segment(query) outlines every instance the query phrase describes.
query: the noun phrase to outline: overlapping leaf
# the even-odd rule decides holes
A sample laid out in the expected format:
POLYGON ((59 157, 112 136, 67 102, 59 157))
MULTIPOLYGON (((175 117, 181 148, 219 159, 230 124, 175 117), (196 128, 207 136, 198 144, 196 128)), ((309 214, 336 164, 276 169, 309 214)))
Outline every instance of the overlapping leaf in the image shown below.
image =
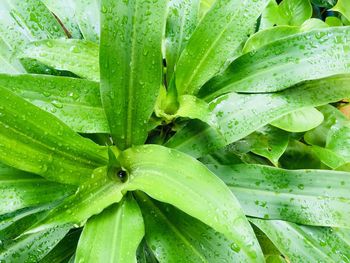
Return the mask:
POLYGON ((2 162, 26 171, 38 174, 48 179, 64 183, 75 184, 82 182, 89 178, 93 170, 98 167, 106 164, 107 160, 107 153, 105 149, 89 140, 81 137, 52 115, 40 109, 4 88, 0 87, 1 96, 0 101, 0 158, 2 162))
POLYGON ((102 15, 101 20, 102 26, 100 52, 101 80, 101 94, 112 136, 116 145, 122 149, 135 145, 143 144, 147 136, 147 123, 152 113, 162 81, 162 42, 165 26, 167 1, 121 1, 103 0, 101 9, 102 15))

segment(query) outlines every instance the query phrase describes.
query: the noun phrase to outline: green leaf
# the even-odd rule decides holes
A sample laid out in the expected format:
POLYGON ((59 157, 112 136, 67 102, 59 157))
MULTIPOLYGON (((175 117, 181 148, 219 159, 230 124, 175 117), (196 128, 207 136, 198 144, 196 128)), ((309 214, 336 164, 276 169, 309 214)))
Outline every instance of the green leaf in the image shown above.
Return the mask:
POLYGON ((167 1, 122 1, 102 0, 102 18, 100 55, 101 75, 101 92, 102 100, 114 141, 119 148, 124 149, 133 145, 143 144, 147 136, 147 123, 152 113, 162 81, 162 42, 165 26, 167 1))
POLYGON ((246 42, 244 46, 243 51, 245 53, 247 53, 251 51, 259 49, 261 47, 278 40, 295 34, 300 33, 300 27, 294 26, 275 26, 277 27, 272 27, 258 32, 252 35, 246 42))
POLYGON ((259 30, 264 30, 274 26, 278 24, 276 23, 280 24, 279 21, 281 20, 279 12, 278 4, 277 4, 276 0, 270 0, 268 4, 261 14, 261 18, 259 28, 259 30))
POLYGON ((280 219, 303 224, 310 225, 345 227, 350 227, 348 219, 350 212, 350 195, 348 190, 348 185, 350 184, 349 173, 345 172, 338 172, 326 170, 286 170, 267 166, 242 164, 240 165, 221 165, 207 166, 225 182, 236 196, 243 208, 246 215, 269 219, 280 219))
POLYGON ((18 210, 14 212, 6 214, 0 216, 0 239, 2 243, 0 247, 4 246, 21 235, 24 231, 34 224, 37 221, 43 218, 48 210, 57 204, 57 202, 49 204, 49 205, 45 204, 34 207, 30 207, 18 210))
POLYGON ((166 68, 167 82, 170 83, 174 72, 177 61, 182 51, 186 45, 191 35, 196 27, 199 20, 199 12, 200 0, 169 0, 169 11, 167 19, 166 32, 165 46, 166 54, 166 68))
POLYGON ((3 262, 38 262, 48 254, 53 247, 64 237, 69 230, 68 226, 60 226, 62 227, 57 227, 33 234, 23 236, 15 240, 0 250, 0 260, 3 262))
POLYGON ((140 190, 148 194, 153 198, 173 205, 223 234, 240 248, 245 255, 247 261, 257 262, 262 260, 262 255, 258 246, 255 237, 240 208, 239 204, 233 195, 220 179, 219 179, 197 160, 178 151, 155 145, 144 145, 126 150, 117 158, 129 175, 129 182, 124 188, 129 191, 140 190))
POLYGON ((328 25, 332 27, 339 26, 343 26, 343 24, 341 20, 337 17, 332 17, 330 16, 326 18, 325 21, 328 25))
POLYGON ((334 107, 328 105, 320 108, 321 112, 325 115, 325 120, 320 126, 315 129, 308 132, 303 136, 306 142, 312 145, 312 149, 316 155, 320 158, 321 161, 331 168, 335 169, 349 162, 350 162, 350 155, 348 151, 349 147, 350 139, 350 121, 339 110, 334 107))
POLYGON ((100 214, 89 219, 83 230, 78 246, 75 260, 78 262, 94 262, 99 263, 116 262, 131 263, 136 262, 136 250, 144 235, 144 226, 141 212, 135 200, 129 196, 125 198, 117 205, 113 205, 105 210, 100 214))
POLYGON ((24 67, 20 64, 19 60, 12 58, 12 53, 10 48, 7 43, 4 42, 0 35, 0 72, 3 73, 16 74, 25 72, 24 67))
POLYGON ((215 0, 200 0, 200 11, 199 13, 201 19, 207 12, 208 12, 215 2, 215 0))
POLYGON ((330 8, 334 6, 336 4, 337 0, 311 0, 312 4, 316 5, 320 7, 330 8))
POLYGON ((59 23, 54 16, 41 1, 33 0, 4 0, 0 2, 1 17, 0 15, 0 34, 4 41, 10 46, 12 50, 16 50, 18 48, 31 41, 44 39, 59 38, 65 37, 65 34, 59 23))
POLYGON ((27 173, 2 165, 0 167, 0 189, 1 195, 0 214, 3 214, 15 211, 22 208, 43 204, 55 201, 63 198, 74 192, 75 188, 70 186, 58 184, 53 182, 48 181, 39 176, 27 173))
POLYGON ((16 168, 37 174, 54 181, 70 184, 78 184, 89 178, 93 170, 98 167, 106 164, 107 160, 107 153, 105 148, 98 145, 87 139, 81 137, 70 129, 55 117, 33 105, 4 88, 0 87, 0 130, 0 160, 5 163, 16 168))
POLYGON ((269 125, 260 129, 238 141, 228 146, 229 147, 234 149, 240 153, 246 153, 250 151, 258 155, 265 157, 270 160, 273 164, 277 166, 279 159, 286 149, 288 145, 289 139, 289 134, 282 130, 275 128, 269 125))
POLYGON ((318 169, 322 168, 321 163, 319 159, 311 149, 312 148, 299 141, 295 140, 290 140, 289 144, 286 150, 283 155, 279 158, 280 167, 287 169, 318 169))
POLYGON ((224 237, 224 235, 215 231, 210 227, 178 210, 172 206, 166 205, 155 201, 143 194, 137 193, 138 200, 144 217, 146 230, 145 236, 147 243, 152 250, 159 262, 242 262, 246 260, 240 249, 236 244, 224 237))
POLYGON ((44 263, 63 262, 69 262, 66 260, 69 260, 75 252, 77 245, 81 232, 80 230, 72 230, 42 259, 41 259, 40 263, 44 263))
POLYGON ((169 122, 175 119, 180 117, 194 119, 198 119, 209 124, 214 127, 216 127, 216 118, 212 113, 209 108, 209 104, 202 100, 192 95, 182 95, 177 98, 178 109, 173 112, 169 112, 167 107, 175 105, 168 99, 169 93, 167 96, 165 88, 161 88, 159 96, 155 108, 155 114, 159 117, 169 122))
POLYGON ((316 109, 312 107, 304 108, 285 115, 278 119, 270 123, 272 125, 286 131, 293 132, 304 132, 312 129, 318 126, 323 122, 324 118, 323 114, 316 109))
POLYGON ((279 13, 282 18, 285 22, 286 24, 291 25, 300 25, 306 20, 312 17, 312 7, 309 0, 283 0, 279 5, 279 13))
POLYGON ((101 167, 96 169, 89 179, 79 187, 75 194, 68 197, 58 206, 51 210, 46 216, 46 217, 39 221, 26 232, 29 233, 34 233, 48 229, 60 225, 68 225, 76 227, 83 226, 88 218, 101 212, 106 208, 112 204, 119 202, 123 196, 122 190, 123 191, 127 184, 124 184, 116 178, 110 178, 107 174, 107 167, 101 167))
POLYGON ((100 0, 74 0, 75 9, 76 13, 75 14, 79 27, 84 39, 95 42, 99 42, 100 36, 100 0))
POLYGON ((138 248, 137 253, 137 262, 140 263, 158 263, 158 261, 151 250, 148 246, 145 241, 145 239, 143 239, 143 240, 138 248))
POLYGON ((98 45, 88 41, 73 39, 56 39, 54 40, 45 40, 33 42, 26 45, 25 46, 18 55, 17 57, 34 59, 44 64, 59 70, 64 70, 69 71, 83 78, 95 81, 99 81, 99 62, 98 64, 99 54, 98 45))
POLYGON ((256 51, 245 54, 234 61, 223 74, 213 79, 204 87, 199 95, 209 100, 219 95, 233 91, 242 92, 271 92, 283 90, 302 81, 316 79, 342 73, 349 73, 350 69, 350 44, 344 41, 345 36, 350 36, 350 27, 341 27, 337 28, 326 28, 295 35, 276 41, 264 46, 256 51))
POLYGON ((53 114, 54 115, 75 131, 85 133, 108 133, 109 129, 103 108, 101 104, 99 89, 99 84, 88 80, 73 78, 53 76, 43 75, 32 75, 28 74, 18 75, 12 75, 0 74, 0 86, 5 87, 40 108, 53 114))
POLYGON ((268 1, 266 0, 249 1, 227 0, 218 0, 200 22, 190 39, 180 57, 176 67, 176 86, 180 95, 185 94, 196 94, 202 85, 223 69, 228 61, 233 59, 241 42, 246 39, 262 10, 268 1))
POLYGON ((350 20, 350 4, 349 0, 338 0, 336 5, 331 9, 333 11, 337 11, 344 15, 347 20, 350 20))
POLYGON ((208 126, 191 123, 177 133, 166 145, 190 154, 196 157, 200 157, 207 153, 239 140, 269 123, 281 117, 298 109, 308 107, 315 107, 338 101, 349 96, 350 92, 350 75, 344 74, 317 80, 303 82, 291 88, 278 93, 258 94, 241 94, 231 93, 220 97, 210 103, 217 118, 220 134, 216 131, 208 126))
POLYGON ((253 218, 249 220, 252 222, 264 232, 271 240, 278 249, 292 262, 349 262, 350 250, 349 244, 345 242, 337 232, 330 228, 314 227, 304 226, 298 225, 284 221, 272 220, 261 220, 253 218))
POLYGON ((75 2, 79 2, 81 1, 62 0, 58 1, 50 0, 41 0, 46 6, 60 21, 63 25, 65 30, 68 37, 77 38, 81 38, 81 34, 76 19, 76 15, 75 2))

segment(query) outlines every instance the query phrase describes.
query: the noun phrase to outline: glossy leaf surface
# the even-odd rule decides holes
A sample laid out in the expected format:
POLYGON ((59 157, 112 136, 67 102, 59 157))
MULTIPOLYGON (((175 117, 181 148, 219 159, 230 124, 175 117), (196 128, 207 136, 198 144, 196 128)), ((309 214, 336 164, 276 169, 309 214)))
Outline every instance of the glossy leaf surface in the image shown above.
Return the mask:
POLYGON ((292 262, 315 262, 319 261, 324 262, 350 262, 349 255, 350 247, 348 241, 343 240, 339 233, 330 228, 312 227, 298 225, 284 221, 272 220, 265 220, 251 219, 251 221, 265 233, 282 253, 292 262))
POLYGON ((25 46, 18 55, 17 57, 34 59, 44 64, 59 70, 69 71, 83 78, 95 81, 99 81, 99 68, 98 57, 99 59, 98 45, 92 42, 74 39, 57 39, 53 40, 47 40, 32 42, 26 45, 25 46))
POLYGON ((40 108, 54 115, 75 131, 85 133, 108 133, 109 129, 103 108, 101 103, 99 91, 99 84, 95 82, 87 80, 73 78, 53 76, 24 74, 22 75, 10 75, 0 74, 0 86, 5 87, 40 108))
POLYGON ((102 0, 101 18, 102 26, 100 52, 101 80, 101 92, 102 100, 114 141, 119 148, 124 149, 134 145, 143 144, 147 136, 147 123, 152 113, 162 81, 162 42, 165 26, 167 1, 122 1, 102 0))
POLYGON ((172 206, 166 205, 156 201, 143 194, 137 194, 140 206, 145 220, 146 234, 145 236, 147 243, 152 250, 154 254, 160 262, 239 262, 245 260, 244 253, 242 255, 242 250, 220 233, 216 232, 210 227, 178 210, 172 206))
POLYGON ((9 213, 22 208, 40 205, 62 199, 68 195, 74 193, 75 188, 70 186, 58 184, 53 182, 48 181, 39 176, 23 172, 7 166, 0 164, 0 191, 1 195, 0 214, 9 213))
POLYGON ((238 47, 246 38, 259 15, 268 1, 266 0, 249 1, 227 0, 217 0, 210 10, 200 22, 190 39, 179 59, 176 70, 176 84, 179 94, 193 94, 197 93, 201 86, 220 71, 224 67, 226 62, 232 60, 238 47))
POLYGON ((76 262, 102 262, 100 263, 115 262, 132 263, 136 262, 136 250, 144 235, 144 226, 141 212, 135 200, 131 197, 127 197, 117 205, 113 205, 89 220, 85 226, 79 241, 77 252, 75 259, 76 262))
POLYGON ((52 115, 40 109, 4 88, 0 87, 0 91, 2 95, 0 98, 0 156, 1 161, 22 170, 38 174, 50 180, 71 184, 77 184, 84 181, 89 178, 93 170, 98 167, 106 164, 107 160, 107 153, 105 149, 89 140, 81 137, 52 115))
POLYGON ((271 92, 282 90, 290 87, 302 81, 322 78, 336 74, 349 73, 350 69, 349 65, 350 57, 349 52, 350 44, 343 40, 350 36, 350 27, 341 27, 337 28, 325 28, 291 36, 271 43, 262 47, 255 52, 251 52, 244 55, 235 60, 222 75, 220 75, 212 80, 204 87, 199 95, 207 100, 231 91, 252 93, 271 92))
POLYGON ((125 189, 130 190, 141 190, 157 200, 171 204, 215 229, 217 231, 222 233, 229 239, 236 243, 245 255, 247 261, 261 261, 261 253, 257 245, 255 237, 241 210, 238 202, 221 180, 219 179, 197 160, 178 151, 155 145, 145 145, 125 150, 118 159, 122 166, 129 173, 129 182, 125 189))
POLYGON ((241 164, 243 165, 225 166, 209 166, 211 170, 223 180, 237 197, 246 214, 251 216, 269 219, 281 219, 303 224, 312 225, 345 227, 349 227, 348 214, 350 203, 350 195, 347 189, 350 182, 349 177, 349 173, 323 170, 285 170, 266 166, 241 164))

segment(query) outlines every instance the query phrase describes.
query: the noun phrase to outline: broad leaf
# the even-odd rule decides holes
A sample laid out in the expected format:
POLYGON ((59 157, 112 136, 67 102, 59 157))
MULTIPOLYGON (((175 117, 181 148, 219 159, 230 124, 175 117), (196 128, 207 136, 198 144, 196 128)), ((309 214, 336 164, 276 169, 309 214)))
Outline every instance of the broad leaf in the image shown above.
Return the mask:
POLYGON ((300 141, 291 139, 286 150, 282 156, 280 157, 279 162, 281 168, 290 169, 319 169, 323 168, 321 163, 319 159, 311 149, 310 147, 300 141))
POLYGON ((228 61, 232 61, 239 46, 246 39, 262 10, 268 1, 266 0, 249 1, 227 0, 218 0, 200 22, 181 55, 177 64, 176 71, 176 84, 179 94, 193 94, 197 93, 201 86, 219 72, 225 65, 228 61))
POLYGON ((183 49, 186 45, 191 35, 196 27, 199 20, 199 10, 200 0, 169 0, 169 11, 167 19, 166 32, 165 46, 166 54, 166 68, 167 82, 169 83, 172 78, 176 63, 183 49))
POLYGON ((77 245, 81 232, 80 230, 72 230, 53 248, 52 249, 43 259, 41 259, 40 263, 44 263, 63 262, 68 262, 68 261, 72 256, 75 253, 77 245))
POLYGON ((91 262, 102 263, 115 262, 132 263, 136 262, 136 250, 144 235, 144 226, 141 212, 135 200, 130 196, 125 198, 117 205, 113 205, 98 215, 88 220, 87 224, 85 226, 79 241, 77 252, 75 258, 76 262, 91 262))
POLYGON ((279 5, 279 13, 281 17, 283 20, 284 24, 289 25, 300 25, 306 20, 312 17, 312 7, 310 3, 310 0, 283 0, 279 5))
POLYGON ((4 41, 10 46, 12 50, 16 50, 18 48, 31 41, 44 39, 59 38, 65 37, 65 34, 59 23, 54 16, 41 1, 33 0, 4 0, 0 2, 0 34, 4 41))
POLYGON ((52 115, 40 109, 4 88, 0 87, 0 119, 0 160, 5 163, 19 169, 38 174, 48 179, 64 183, 73 184, 78 184, 91 176, 92 170, 107 163, 107 153, 104 147, 99 146, 91 141, 81 137, 52 115))
POLYGON ((342 14, 349 20, 350 20, 350 5, 349 0, 338 0, 337 3, 331 10, 340 12, 342 14))
POLYGON ((161 262, 241 262, 245 261, 244 255, 239 247, 234 243, 226 238, 220 233, 216 232, 210 227, 178 210, 172 206, 166 205, 153 200, 145 195, 138 193, 137 195, 142 212, 145 220, 146 232, 145 236, 147 243, 152 250, 157 259, 161 262))
POLYGON ((249 225, 246 220, 237 201, 220 179, 219 179, 203 165, 195 159, 180 152, 156 145, 144 145, 126 150, 118 158, 122 166, 129 175, 129 181, 125 188, 127 190, 141 190, 157 200, 171 204, 215 229, 217 231, 222 233, 239 247, 245 255, 247 261, 261 261, 262 256, 256 240, 249 225))
POLYGON ((226 145, 239 140, 269 123, 281 117, 298 109, 309 107, 315 107, 338 101, 349 96, 350 92, 350 75, 344 74, 317 80, 304 82, 282 92, 267 94, 241 94, 231 93, 220 97, 211 103, 213 111, 217 118, 220 132, 223 136, 208 126, 201 124, 190 122, 186 127, 181 130, 165 145, 179 149, 194 156, 199 157, 216 149, 220 149, 226 145))
POLYGON ((344 241, 338 232, 330 228, 314 227, 302 226, 291 223, 285 221, 250 219, 253 223, 263 231, 271 240, 278 249, 292 262, 349 262, 350 252, 350 245, 344 241))
POLYGON ((79 28, 84 38, 84 39, 95 42, 99 42, 100 36, 100 0, 74 0, 75 9, 76 13, 75 13, 79 28))
POLYGON ((76 227, 83 226, 87 220, 92 216, 100 213, 111 204, 119 202, 123 196, 122 191, 126 186, 117 178, 112 178, 107 175, 107 167, 101 167, 96 169, 89 179, 84 184, 80 185, 75 194, 65 199, 61 204, 50 211, 46 216, 46 217, 39 221, 26 232, 30 233, 34 233, 48 229, 60 225, 68 225, 76 227))
POLYGON ((48 181, 39 176, 23 172, 0 164, 0 189, 1 195, 0 214, 8 213, 23 208, 47 203, 62 199, 68 195, 74 193, 75 188, 70 186, 58 184, 53 182, 48 181))
POLYGON ((346 227, 350 226, 348 219, 350 215, 350 195, 348 189, 350 182, 350 174, 345 172, 338 172, 326 170, 285 170, 267 166, 242 164, 242 165, 225 166, 221 165, 209 166, 209 168, 223 180, 237 197, 244 210, 247 215, 257 217, 269 219, 280 219, 303 224, 312 225, 346 227))
POLYGON ((12 53, 10 49, 10 48, 6 42, 2 40, 1 35, 0 38, 0 72, 3 73, 16 74, 25 72, 24 68, 22 66, 18 60, 12 58, 12 53))
POLYGON ((312 129, 318 126, 323 122, 324 118, 323 114, 314 108, 310 107, 311 108, 303 108, 301 109, 286 115, 272 122, 271 121, 271 125, 290 132, 304 132, 312 129))
POLYGON ((38 262, 48 254, 53 247, 64 237, 69 230, 68 226, 62 226, 53 228, 40 232, 28 235, 25 235, 15 240, 0 250, 0 260, 3 262, 38 262))
POLYGON ((101 96, 114 142, 119 148, 124 149, 133 145, 143 144, 147 136, 147 123, 153 111, 159 89, 162 83, 162 42, 165 26, 167 1, 122 1, 102 0, 100 60, 101 72, 101 96))
POLYGON ((98 45, 92 42, 74 39, 59 39, 54 40, 47 40, 32 42, 24 46, 24 47, 18 55, 17 57, 34 59, 44 64, 59 70, 69 71, 83 78, 95 81, 99 81, 99 65, 98 60, 99 56, 98 45))
POLYGON ((258 130, 251 134, 236 142, 227 146, 227 147, 239 153, 246 153, 250 151, 258 155, 265 157, 270 160, 273 164, 277 166, 279 159, 286 149, 288 145, 289 139, 289 134, 282 130, 272 127, 274 126, 267 125, 258 130))
POLYGON ((72 129, 78 132, 87 133, 108 133, 109 129, 103 108, 102 108, 99 91, 99 84, 95 82, 76 78, 61 77, 42 75, 32 75, 28 74, 22 75, 10 75, 0 74, 0 85, 7 88, 18 95, 40 108, 53 114, 72 129))
POLYGON ((350 72, 350 44, 343 40, 350 35, 350 27, 340 27, 338 28, 325 28, 291 36, 271 43, 262 47, 255 52, 251 52, 244 55, 235 60, 223 74, 210 81, 202 90, 199 96, 204 97, 208 100, 222 94, 233 91, 242 92, 272 92, 282 90, 305 80, 312 80, 337 74, 350 72))

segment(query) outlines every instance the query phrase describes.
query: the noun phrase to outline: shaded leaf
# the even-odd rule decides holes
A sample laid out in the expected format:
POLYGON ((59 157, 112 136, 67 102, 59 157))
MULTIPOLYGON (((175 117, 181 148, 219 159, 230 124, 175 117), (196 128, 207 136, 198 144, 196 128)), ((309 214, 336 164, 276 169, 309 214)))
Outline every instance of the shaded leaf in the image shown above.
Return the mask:
POLYGON ((99 55, 98 50, 98 46, 94 43, 82 40, 74 39, 56 39, 54 40, 47 40, 32 42, 26 45, 25 46, 18 55, 17 57, 34 59, 44 64, 59 70, 64 70, 69 71, 83 78, 95 81, 99 81, 99 65, 98 61, 99 55))

